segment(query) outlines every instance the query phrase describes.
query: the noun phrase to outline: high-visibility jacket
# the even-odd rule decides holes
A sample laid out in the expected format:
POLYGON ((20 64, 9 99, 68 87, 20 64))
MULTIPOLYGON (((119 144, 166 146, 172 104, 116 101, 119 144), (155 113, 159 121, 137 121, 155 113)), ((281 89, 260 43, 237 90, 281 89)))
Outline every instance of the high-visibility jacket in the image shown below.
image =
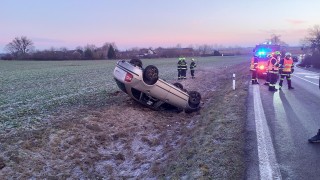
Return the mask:
POLYGON ((268 60, 267 66, 268 64, 267 68, 269 69, 266 69, 270 72, 271 70, 273 72, 277 72, 279 70, 279 66, 278 61, 276 58, 272 57, 268 60))
POLYGON ((280 63, 280 67, 282 70, 282 72, 291 72, 294 67, 294 66, 292 58, 287 59, 285 58, 281 60, 280 63))
POLYGON ((250 70, 255 71, 258 65, 258 60, 256 58, 252 57, 250 65, 250 70))
POLYGON ((253 70, 254 70, 254 58, 253 57, 251 58, 250 69, 253 70))

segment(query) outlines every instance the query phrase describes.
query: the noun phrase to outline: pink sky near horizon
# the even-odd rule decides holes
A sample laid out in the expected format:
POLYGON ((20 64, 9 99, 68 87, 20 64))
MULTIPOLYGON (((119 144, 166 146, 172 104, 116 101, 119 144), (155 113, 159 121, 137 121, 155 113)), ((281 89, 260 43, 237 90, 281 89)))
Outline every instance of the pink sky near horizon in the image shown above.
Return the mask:
POLYGON ((179 44, 183 47, 202 45, 217 45, 227 47, 233 46, 252 47, 256 44, 263 42, 273 34, 281 35, 281 40, 292 46, 298 46, 303 38, 307 35, 308 29, 320 24, 320 11, 316 8, 320 6, 320 0, 284 0, 280 1, 274 0, 265 1, 255 0, 244 0, 240 1, 234 0, 225 1, 211 0, 155 0, 151 2, 147 0, 111 0, 107 1, 101 0, 90 1, 86 0, 68 0, 44 1, 30 0, 26 1, 12 0, 3 0, 1 4, 0 19, 1 23, 0 32, 0 53, 5 52, 4 47, 16 37, 26 36, 33 41, 36 49, 48 49, 52 47, 59 48, 64 47, 71 49, 89 44, 93 44, 98 47, 102 46, 105 42, 114 42, 121 51, 135 47, 173 47, 179 44))

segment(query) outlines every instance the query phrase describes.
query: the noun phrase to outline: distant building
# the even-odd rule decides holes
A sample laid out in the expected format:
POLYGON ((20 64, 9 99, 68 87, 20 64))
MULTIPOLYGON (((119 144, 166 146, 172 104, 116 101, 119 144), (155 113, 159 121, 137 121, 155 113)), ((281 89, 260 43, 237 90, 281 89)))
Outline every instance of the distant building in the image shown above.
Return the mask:
POLYGON ((157 53, 151 49, 143 48, 144 49, 134 50, 129 50, 117 52, 117 58, 121 59, 125 59, 140 58, 153 58, 157 57, 157 53))

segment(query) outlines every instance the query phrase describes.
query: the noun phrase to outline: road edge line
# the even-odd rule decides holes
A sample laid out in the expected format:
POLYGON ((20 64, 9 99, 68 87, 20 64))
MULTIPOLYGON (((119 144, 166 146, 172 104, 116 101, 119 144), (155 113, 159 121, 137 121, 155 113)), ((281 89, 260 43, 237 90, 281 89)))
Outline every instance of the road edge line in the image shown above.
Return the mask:
POLYGON ((280 171, 279 166, 276 159, 274 149, 266 119, 261 100, 259 86, 253 86, 253 95, 254 109, 256 129, 257 140, 257 144, 259 163, 260 179, 264 180, 265 178, 266 180, 273 179, 282 179, 280 171))

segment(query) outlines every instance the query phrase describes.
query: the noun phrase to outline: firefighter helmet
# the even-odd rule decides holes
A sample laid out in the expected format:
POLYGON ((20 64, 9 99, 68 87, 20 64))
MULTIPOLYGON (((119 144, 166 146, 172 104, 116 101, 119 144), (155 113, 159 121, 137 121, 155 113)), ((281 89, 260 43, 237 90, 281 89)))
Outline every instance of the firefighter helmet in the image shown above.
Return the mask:
POLYGON ((291 57, 292 56, 291 53, 287 52, 286 54, 285 52, 285 57, 291 57))
POLYGON ((275 51, 275 55, 281 55, 281 52, 279 51, 275 51))

